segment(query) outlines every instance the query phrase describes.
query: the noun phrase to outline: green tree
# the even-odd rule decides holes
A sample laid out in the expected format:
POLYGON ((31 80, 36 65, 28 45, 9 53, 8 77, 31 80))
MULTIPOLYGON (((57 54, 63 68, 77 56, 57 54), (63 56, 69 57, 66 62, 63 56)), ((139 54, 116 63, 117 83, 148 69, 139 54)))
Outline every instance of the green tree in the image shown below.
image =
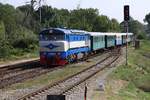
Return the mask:
POLYGON ((28 29, 29 29, 35 32, 36 33, 38 33, 40 30, 40 22, 38 18, 35 16, 40 16, 36 14, 36 13, 31 6, 32 5, 25 5, 17 7, 16 11, 18 11, 18 15, 19 15, 21 19, 18 21, 22 22, 20 24, 28 29))
POLYGON ((120 27, 119 23, 116 19, 112 18, 114 19, 111 19, 110 27, 110 31, 115 32, 120 32, 120 27))
POLYGON ((15 29, 17 28, 15 16, 16 11, 15 10, 13 6, 7 4, 5 5, 1 5, 0 8, 0 12, 1 12, 0 16, 0 20, 2 20, 3 21, 5 26, 6 34, 8 37, 12 35, 9 34, 12 34, 15 29))
POLYGON ((9 55, 9 47, 8 43, 5 38, 5 28, 4 24, 0 19, 0 58, 1 58, 5 57, 9 55))
POLYGON ((98 15, 94 23, 94 31, 103 32, 108 32, 109 31, 110 21, 108 17, 103 15, 99 16, 98 15))
POLYGON ((31 31, 27 29, 24 27, 19 26, 15 32, 15 35, 12 36, 13 41, 14 40, 11 44, 13 47, 17 48, 26 49, 24 48, 29 49, 30 49, 31 45, 37 44, 38 43, 38 39, 36 35, 31 31))
MULTIPOLYGON (((138 21, 133 19, 134 18, 130 18, 129 25, 129 32, 134 33, 134 34, 137 38, 141 39, 145 38, 145 28, 143 24, 138 21)), ((124 27, 124 22, 122 22, 121 25, 122 32, 125 32, 124 27)))
POLYGON ((71 14, 70 19, 69 26, 72 28, 83 29, 88 31, 92 31, 93 30, 93 26, 97 16, 98 16, 98 9, 94 9, 90 8, 88 9, 82 9, 72 10, 70 16, 71 14))
POLYGON ((150 13, 146 15, 144 21, 145 22, 147 22, 146 28, 146 32, 150 39, 150 13))

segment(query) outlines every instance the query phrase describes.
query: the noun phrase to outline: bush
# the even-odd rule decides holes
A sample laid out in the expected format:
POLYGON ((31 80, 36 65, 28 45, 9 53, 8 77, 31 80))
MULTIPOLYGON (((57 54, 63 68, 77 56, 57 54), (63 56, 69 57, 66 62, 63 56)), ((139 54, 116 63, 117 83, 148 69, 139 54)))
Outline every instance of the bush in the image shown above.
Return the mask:
POLYGON ((10 47, 7 41, 3 40, 0 40, 0 58, 3 58, 9 56, 10 52, 10 47))
POLYGON ((9 45, 7 40, 6 42, 5 35, 5 27, 3 21, 0 21, 0 58, 1 58, 5 57, 9 55, 9 45))
POLYGON ((32 47, 30 46, 32 45, 36 45, 38 43, 38 39, 36 35, 31 31, 23 27, 21 27, 17 29, 11 40, 13 42, 11 42, 13 46, 13 47, 18 48, 22 48, 23 49, 32 47))
POLYGON ((148 74, 146 75, 141 77, 134 82, 137 88, 138 87, 140 89, 141 89, 146 92, 150 92, 150 74, 148 74))
POLYGON ((137 37, 137 39, 144 39, 145 38, 144 34, 138 34, 137 37))

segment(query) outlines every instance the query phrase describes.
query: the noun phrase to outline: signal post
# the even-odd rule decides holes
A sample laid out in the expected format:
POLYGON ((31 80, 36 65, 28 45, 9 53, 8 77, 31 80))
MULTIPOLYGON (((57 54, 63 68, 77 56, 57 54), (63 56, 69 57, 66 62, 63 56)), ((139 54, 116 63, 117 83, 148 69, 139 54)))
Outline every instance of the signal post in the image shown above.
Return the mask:
POLYGON ((127 42, 128 37, 129 27, 128 23, 130 19, 129 9, 129 5, 125 5, 124 8, 124 24, 125 32, 127 33, 126 36, 126 65, 128 65, 128 40, 127 42))

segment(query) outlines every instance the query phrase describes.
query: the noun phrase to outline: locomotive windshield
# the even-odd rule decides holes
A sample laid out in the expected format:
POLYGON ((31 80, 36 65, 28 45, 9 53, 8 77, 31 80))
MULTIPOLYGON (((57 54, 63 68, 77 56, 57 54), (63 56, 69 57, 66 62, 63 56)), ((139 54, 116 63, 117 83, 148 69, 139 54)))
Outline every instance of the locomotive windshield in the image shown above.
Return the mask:
POLYGON ((57 41, 60 40, 64 40, 64 36, 62 35, 58 35, 46 34, 45 36, 44 34, 42 38, 45 40, 53 40, 57 41))
POLYGON ((44 40, 55 41, 64 40, 64 35, 62 34, 58 34, 46 32, 45 32, 41 34, 40 35, 40 40, 44 40))

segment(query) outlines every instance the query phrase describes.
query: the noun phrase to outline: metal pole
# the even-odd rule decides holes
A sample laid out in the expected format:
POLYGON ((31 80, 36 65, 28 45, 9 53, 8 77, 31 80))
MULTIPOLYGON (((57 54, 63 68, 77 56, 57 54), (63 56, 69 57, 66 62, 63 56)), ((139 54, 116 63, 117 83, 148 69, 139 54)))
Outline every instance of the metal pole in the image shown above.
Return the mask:
POLYGON ((85 86, 84 95, 84 100, 87 100, 87 86, 85 82, 85 86))
POLYGON ((39 0, 39 6, 40 10, 39 8, 40 12, 40 25, 41 23, 41 14, 42 16, 41 11, 41 0, 39 0))
POLYGON ((40 24, 41 22, 41 5, 40 7, 40 24))
POLYGON ((126 67, 128 64, 128 40, 127 42, 128 36, 128 21, 124 22, 126 23, 126 34, 127 32, 126 37, 126 67))

